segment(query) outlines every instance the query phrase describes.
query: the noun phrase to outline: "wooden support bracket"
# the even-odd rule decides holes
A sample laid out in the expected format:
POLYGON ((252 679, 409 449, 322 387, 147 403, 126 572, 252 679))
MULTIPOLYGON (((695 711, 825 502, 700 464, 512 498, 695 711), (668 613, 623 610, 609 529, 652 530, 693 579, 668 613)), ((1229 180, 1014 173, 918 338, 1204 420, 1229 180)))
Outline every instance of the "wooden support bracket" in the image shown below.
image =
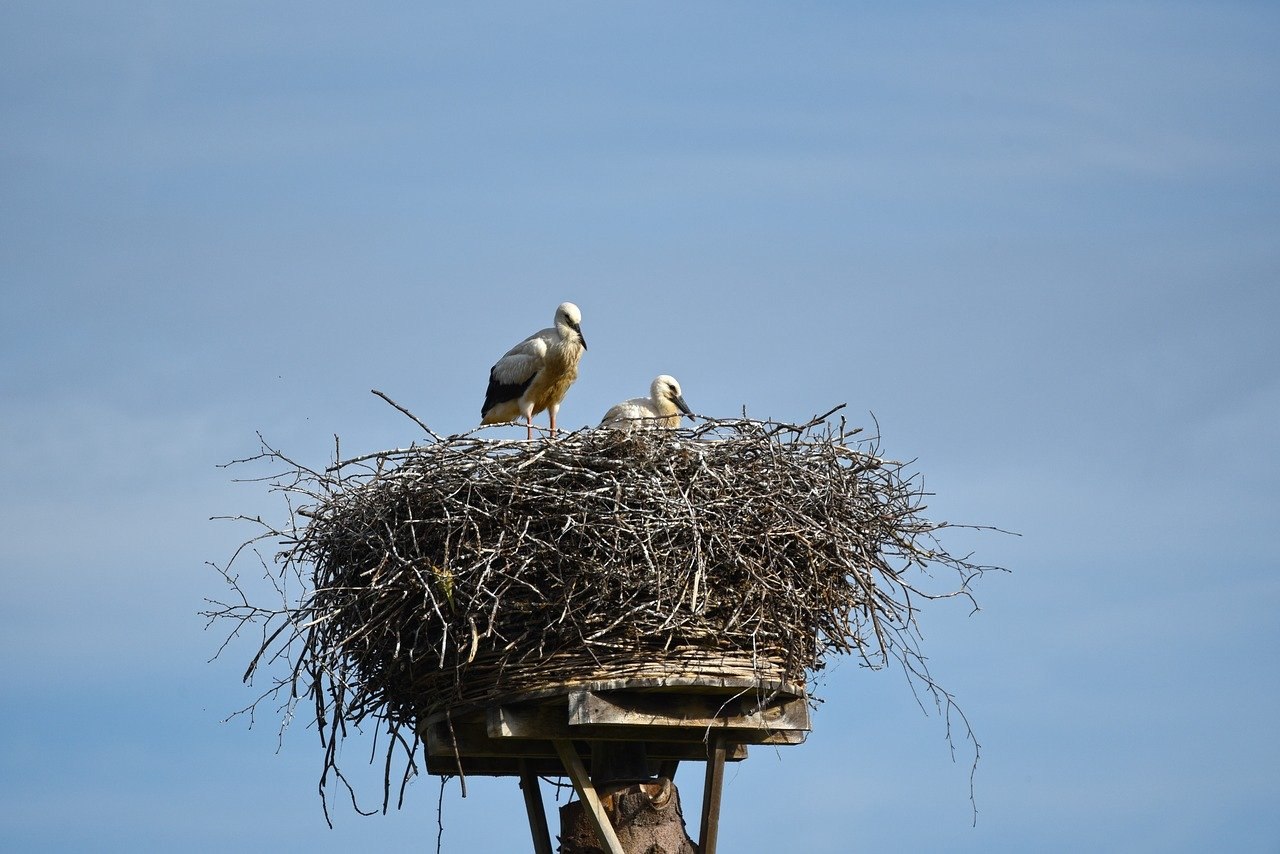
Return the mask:
POLYGON ((587 810, 587 815, 599 839, 609 854, 626 854, 619 840, 590 779, 584 764, 570 741, 563 739, 556 739, 553 743, 564 767, 587 810))

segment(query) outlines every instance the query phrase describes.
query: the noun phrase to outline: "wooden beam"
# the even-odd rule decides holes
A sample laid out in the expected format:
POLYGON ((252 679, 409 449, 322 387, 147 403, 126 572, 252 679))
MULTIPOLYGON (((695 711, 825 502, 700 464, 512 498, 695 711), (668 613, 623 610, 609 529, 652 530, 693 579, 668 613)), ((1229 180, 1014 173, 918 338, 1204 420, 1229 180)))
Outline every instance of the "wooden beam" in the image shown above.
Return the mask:
POLYGON ((530 705, 513 704, 493 707, 486 710, 486 724, 487 734, 490 738, 541 739, 571 738, 565 706, 562 702, 558 704, 530 705))
POLYGON ((725 745, 721 736, 713 734, 708 745, 708 754, 702 807, 699 849, 700 854, 716 854, 718 827, 724 777, 725 745))
POLYGON ((740 731, 789 732, 806 732, 812 729, 805 698, 780 696, 762 706, 753 693, 735 697, 617 691, 573 690, 568 695, 569 727, 597 726, 667 727, 694 730, 714 729, 740 731))
MULTIPOLYGON (((535 775, 541 777, 565 777, 565 771, 553 748, 547 744, 547 756, 513 757, 485 756, 461 756, 461 765, 453 755, 426 755, 426 774, 437 776, 498 777, 519 777, 521 773, 520 763, 524 762, 535 775)), ((652 777, 670 776, 662 772, 664 761, 674 766, 675 760, 661 760, 650 756, 649 772, 652 777)), ((726 762, 737 762, 745 758, 746 749, 743 745, 726 745, 728 752, 726 762)), ((705 743, 697 756, 685 756, 682 761, 707 761, 705 743)))
POLYGON ((526 761, 520 760, 520 783, 529 819, 535 854, 552 854, 551 842, 538 777, 531 769, 526 761))
MULTIPOLYGON (((512 728, 503 730, 506 734, 495 738, 489 735, 492 730, 477 722, 459 721, 451 728, 443 723, 432 724, 426 728, 425 739, 427 757, 448 759, 497 758, 527 759, 554 758, 558 755, 550 743, 559 738, 570 738, 571 732, 564 726, 560 735, 549 734, 545 730, 512 728)), ((705 731, 697 731, 700 740, 693 740, 692 731, 684 733, 682 737, 668 740, 663 730, 639 728, 627 738, 599 739, 592 733, 590 740, 618 740, 644 743, 648 758, 655 760, 700 760, 705 758, 705 731)), ((734 734, 730 736, 731 743, 728 761, 739 761, 746 758, 747 750, 734 734)), ((575 731, 571 734, 584 736, 587 732, 575 731)))
POLYGON ((580 798, 586 807, 588 816, 599 840, 609 854, 626 854, 616 834, 583 764, 576 750, 570 741, 563 739, 556 739, 553 743, 568 774, 580 798))
MULTIPOLYGON (((705 753, 704 746, 710 718, 670 718, 651 723, 624 708, 612 712, 602 707, 593 723, 590 716, 596 710, 575 712, 563 704, 537 706, 513 704, 488 708, 485 721, 486 737, 496 740, 536 740, 547 741, 562 738, 602 741, 689 742, 695 754, 670 758, 701 759, 705 753), (679 725, 664 725, 678 720, 679 725)), ((779 719, 778 728, 756 728, 748 724, 741 727, 718 727, 732 730, 733 742, 785 745, 798 744, 805 740, 808 720, 806 707, 803 720, 779 719), (791 729, 781 728, 784 723, 803 724, 803 728, 791 729)), ((462 741, 462 733, 475 734, 473 730, 454 721, 454 730, 462 741)), ((447 733, 440 723, 428 726, 428 733, 447 733)), ((586 703, 585 698, 579 698, 578 703, 586 703)))
POLYGON ((651 781, 653 777, 650 771, 651 764, 646 755, 644 742, 600 741, 591 741, 591 752, 590 775, 594 785, 603 789, 618 785, 627 785, 651 781))
POLYGON ((428 755, 470 757, 474 756, 531 757, 543 756, 554 757, 555 753, 545 741, 541 743, 531 740, 500 740, 490 739, 482 728, 473 724, 458 724, 451 729, 441 725, 433 725, 428 731, 426 742, 428 755))
POLYGON ((514 757, 461 757, 461 765, 453 756, 435 756, 427 755, 426 760, 426 773, 436 776, 460 776, 475 777, 488 776, 519 777, 521 773, 520 762, 525 762, 530 771, 537 776, 548 777, 563 777, 565 772, 559 759, 554 757, 535 757, 522 760, 514 757))

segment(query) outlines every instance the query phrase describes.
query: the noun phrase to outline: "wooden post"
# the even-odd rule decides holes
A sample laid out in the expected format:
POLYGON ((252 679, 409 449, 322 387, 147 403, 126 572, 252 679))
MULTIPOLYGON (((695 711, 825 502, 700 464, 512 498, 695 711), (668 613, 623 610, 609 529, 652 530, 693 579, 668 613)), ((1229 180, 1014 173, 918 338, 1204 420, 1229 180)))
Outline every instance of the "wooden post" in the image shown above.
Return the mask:
POLYGON ((724 776, 724 767, 726 752, 725 742, 719 734, 712 734, 709 741, 702 810, 699 849, 700 854, 716 854, 718 824, 724 776))
POLYGON ((552 849, 547 821, 537 775, 530 770, 527 761, 520 760, 520 783, 529 819, 535 854, 552 854, 552 849))

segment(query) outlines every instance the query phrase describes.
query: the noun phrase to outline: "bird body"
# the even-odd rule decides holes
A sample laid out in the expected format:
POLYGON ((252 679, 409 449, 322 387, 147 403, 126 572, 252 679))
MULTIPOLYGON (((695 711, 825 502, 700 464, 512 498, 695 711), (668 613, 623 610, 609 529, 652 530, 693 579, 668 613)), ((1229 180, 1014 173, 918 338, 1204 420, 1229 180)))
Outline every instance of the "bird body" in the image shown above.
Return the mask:
POLYGON ((601 422, 601 426, 622 429, 676 429, 679 425, 683 414, 692 418, 692 412, 683 398, 681 386, 675 378, 669 375, 660 375, 653 380, 650 389, 650 396, 630 399, 616 404, 607 411, 601 422))
POLYGON ((524 416, 528 427, 528 437, 532 439, 532 420, 534 415, 545 410, 549 412, 551 435, 555 434, 558 409, 568 390, 577 377, 579 360, 587 347, 581 332, 581 313, 576 305, 566 302, 557 307, 553 326, 539 331, 514 346, 491 368, 489 382, 481 412, 483 425, 512 421, 524 416))

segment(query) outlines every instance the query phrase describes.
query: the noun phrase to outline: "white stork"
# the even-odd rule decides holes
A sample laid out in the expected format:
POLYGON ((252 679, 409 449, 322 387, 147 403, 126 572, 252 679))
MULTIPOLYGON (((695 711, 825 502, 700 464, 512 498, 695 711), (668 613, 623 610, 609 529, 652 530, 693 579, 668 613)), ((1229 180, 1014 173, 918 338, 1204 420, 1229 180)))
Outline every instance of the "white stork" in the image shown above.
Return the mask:
POLYGON ((556 309, 553 327, 540 330, 513 347, 491 368, 485 399, 481 411, 483 425, 513 421, 522 416, 526 419, 528 438, 532 440, 532 417, 545 409, 549 413, 551 436, 555 435, 557 428, 556 417, 561 403, 568 389, 577 377, 579 360, 587 347, 581 331, 581 312, 574 303, 564 302, 556 309))
POLYGON ((614 405, 606 413, 601 422, 601 426, 625 429, 647 429, 660 428, 673 429, 679 426, 683 414, 692 418, 693 414, 683 398, 681 386, 675 378, 669 375, 659 375, 651 384, 649 397, 633 398, 614 405))

